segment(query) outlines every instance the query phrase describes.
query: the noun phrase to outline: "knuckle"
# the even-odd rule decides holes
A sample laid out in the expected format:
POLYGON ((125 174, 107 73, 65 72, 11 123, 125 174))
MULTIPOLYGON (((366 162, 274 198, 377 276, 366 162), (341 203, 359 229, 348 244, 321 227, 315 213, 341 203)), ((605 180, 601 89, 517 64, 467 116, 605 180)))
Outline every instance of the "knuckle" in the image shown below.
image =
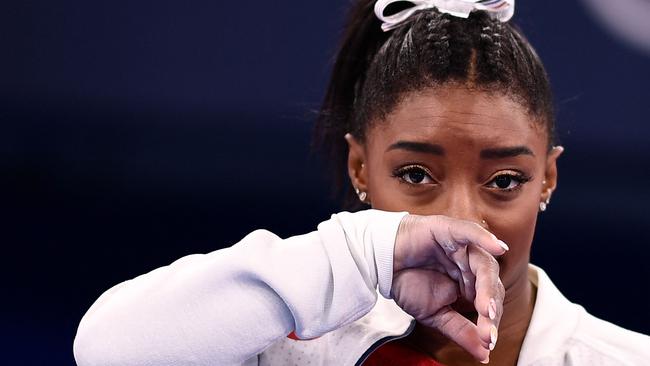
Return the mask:
POLYGON ((489 245, 489 243, 493 243, 496 239, 496 238, 493 234, 482 228, 480 229, 483 230, 479 233, 479 237, 481 241, 484 245, 481 246, 489 245))
POLYGON ((502 299, 505 297, 505 292, 506 294, 505 287, 502 282, 501 279, 498 279, 497 284, 497 288, 496 286, 498 296, 502 299))
POLYGON ((441 330, 444 329, 450 329, 453 324, 453 318, 450 314, 446 309, 441 309, 438 313, 434 314, 430 319, 430 323, 434 325, 434 327, 441 330))
POLYGON ((480 262, 484 270, 492 274, 498 275, 500 267, 498 262, 495 257, 490 254, 482 248, 475 248, 474 250, 477 254, 477 258, 480 262))
POLYGON ((490 268, 493 271, 498 274, 500 269, 499 264, 495 257, 492 257, 494 256, 488 254, 486 257, 486 263, 490 268))
POLYGON ((496 258, 484 250, 480 249, 476 251, 479 253, 477 257, 478 263, 480 263, 480 270, 484 276, 485 276, 496 283, 496 280, 499 280, 500 267, 499 263, 496 258))

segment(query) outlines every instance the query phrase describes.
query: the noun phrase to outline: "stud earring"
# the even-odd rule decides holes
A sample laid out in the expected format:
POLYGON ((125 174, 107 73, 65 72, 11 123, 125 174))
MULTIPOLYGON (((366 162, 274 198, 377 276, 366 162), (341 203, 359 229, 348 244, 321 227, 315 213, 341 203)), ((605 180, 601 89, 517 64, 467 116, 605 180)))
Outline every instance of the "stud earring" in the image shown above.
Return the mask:
POLYGON ((547 207, 547 204, 544 202, 540 202, 539 204, 539 208, 540 212, 542 212, 546 211, 547 207))
POLYGON ((366 203, 367 195, 368 194, 364 191, 360 191, 357 187, 355 187, 355 191, 358 196, 359 200, 364 203, 366 203))
POLYGON ((364 203, 366 203, 367 193, 365 192, 360 192, 359 197, 360 201, 364 203))
POLYGON ((550 203, 552 193, 551 189, 548 189, 548 196, 546 200, 544 202, 540 202, 539 206, 539 210, 542 212, 546 211, 547 208, 550 203))

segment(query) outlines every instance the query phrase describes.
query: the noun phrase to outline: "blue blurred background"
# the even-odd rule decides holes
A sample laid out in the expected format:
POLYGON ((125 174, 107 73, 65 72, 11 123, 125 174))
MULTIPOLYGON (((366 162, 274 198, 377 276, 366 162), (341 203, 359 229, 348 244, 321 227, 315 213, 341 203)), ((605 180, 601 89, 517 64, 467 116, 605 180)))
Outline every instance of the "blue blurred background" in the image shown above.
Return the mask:
MULTIPOLYGON (((329 198, 328 180, 318 161, 309 155, 309 137, 314 115, 322 97, 348 1, 343 0, 250 2, 191 1, 54 1, 33 0, 0 5, 0 147, 2 227, 2 345, 2 365, 73 365, 72 342, 79 320, 95 299, 108 287, 192 253, 205 253, 234 243, 255 228, 267 228, 284 237, 310 231, 340 206, 329 198)), ((519 1, 516 19, 537 48, 549 71, 557 98, 559 134, 566 151, 560 163, 560 185, 549 210, 540 219, 532 261, 544 267, 569 298, 584 305, 592 313, 634 330, 650 334, 650 284, 650 133, 649 114, 650 50, 643 23, 635 24, 631 13, 650 19, 649 0, 616 0, 623 14, 602 7, 602 0, 559 2, 519 1)))

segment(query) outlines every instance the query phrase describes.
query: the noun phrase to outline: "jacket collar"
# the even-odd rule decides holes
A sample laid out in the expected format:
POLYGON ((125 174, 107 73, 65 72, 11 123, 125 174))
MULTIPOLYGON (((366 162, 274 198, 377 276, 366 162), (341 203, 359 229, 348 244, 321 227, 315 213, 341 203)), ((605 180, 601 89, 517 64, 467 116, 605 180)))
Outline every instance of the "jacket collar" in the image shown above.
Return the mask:
POLYGON ((542 269, 530 263, 528 272, 528 276, 533 285, 537 287, 537 295, 531 320, 520 352, 518 365, 529 365, 542 358, 557 356, 557 352, 566 345, 578 326, 580 315, 585 310, 580 306, 572 303, 565 298, 542 269))
POLYGON ((350 364, 361 365, 366 358, 375 350, 382 345, 392 340, 404 337, 411 333, 415 325, 415 319, 405 312, 391 299, 387 299, 379 294, 377 302, 370 312, 360 319, 352 323, 349 327, 353 328, 358 328, 360 332, 349 331, 349 329, 344 332, 345 337, 350 337, 350 342, 360 345, 355 351, 350 353, 350 364), (364 333, 363 339, 359 339, 359 333, 364 333))
MULTIPOLYGON (((537 289, 537 295, 531 320, 520 352, 518 365, 527 365, 545 357, 554 356, 556 351, 563 347, 575 331, 578 325, 580 312, 584 310, 579 306, 572 303, 565 298, 542 269, 529 263, 528 278, 537 289)), ((412 331, 415 320, 399 308, 393 300, 388 300, 380 296, 376 305, 371 312, 356 322, 368 329, 368 340, 372 344, 364 343, 365 351, 358 353, 361 361, 382 344, 390 340, 407 336, 412 331)))
MULTIPOLYGON (((337 329, 319 338, 308 341, 298 341, 288 338, 270 347, 265 353, 282 355, 282 361, 294 361, 300 364, 309 359, 315 364, 360 365, 376 349, 386 342, 407 336, 412 330, 415 324, 415 319, 400 309, 393 300, 386 299, 378 294, 377 302, 371 311, 360 319, 337 329), (301 356, 295 360, 286 354, 288 348, 301 352, 293 352, 295 357, 301 356)), ((557 356, 557 351, 563 348, 577 327, 580 314, 585 311, 579 306, 571 303, 561 294, 543 270, 533 265, 529 265, 528 278, 537 289, 536 301, 531 320, 520 352, 518 365, 529 365, 543 358, 557 356)), ((261 362, 260 365, 277 364, 261 362)))

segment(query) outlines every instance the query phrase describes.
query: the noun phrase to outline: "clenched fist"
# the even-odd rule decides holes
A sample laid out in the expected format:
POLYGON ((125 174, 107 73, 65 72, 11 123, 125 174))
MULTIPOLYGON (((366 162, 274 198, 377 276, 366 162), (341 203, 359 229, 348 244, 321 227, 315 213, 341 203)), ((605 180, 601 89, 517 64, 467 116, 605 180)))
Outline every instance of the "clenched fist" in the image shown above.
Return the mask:
POLYGON ((442 216, 425 216, 407 215, 401 221, 396 240, 394 252, 394 275, 391 293, 397 304, 422 324, 436 329, 469 352, 478 360, 486 361, 496 342, 498 325, 502 315, 505 290, 499 278, 499 266, 494 256, 503 255, 508 249, 507 245, 476 223, 442 216), (478 314, 477 324, 473 323, 451 308, 451 304, 457 301, 460 296, 473 303, 478 314))

